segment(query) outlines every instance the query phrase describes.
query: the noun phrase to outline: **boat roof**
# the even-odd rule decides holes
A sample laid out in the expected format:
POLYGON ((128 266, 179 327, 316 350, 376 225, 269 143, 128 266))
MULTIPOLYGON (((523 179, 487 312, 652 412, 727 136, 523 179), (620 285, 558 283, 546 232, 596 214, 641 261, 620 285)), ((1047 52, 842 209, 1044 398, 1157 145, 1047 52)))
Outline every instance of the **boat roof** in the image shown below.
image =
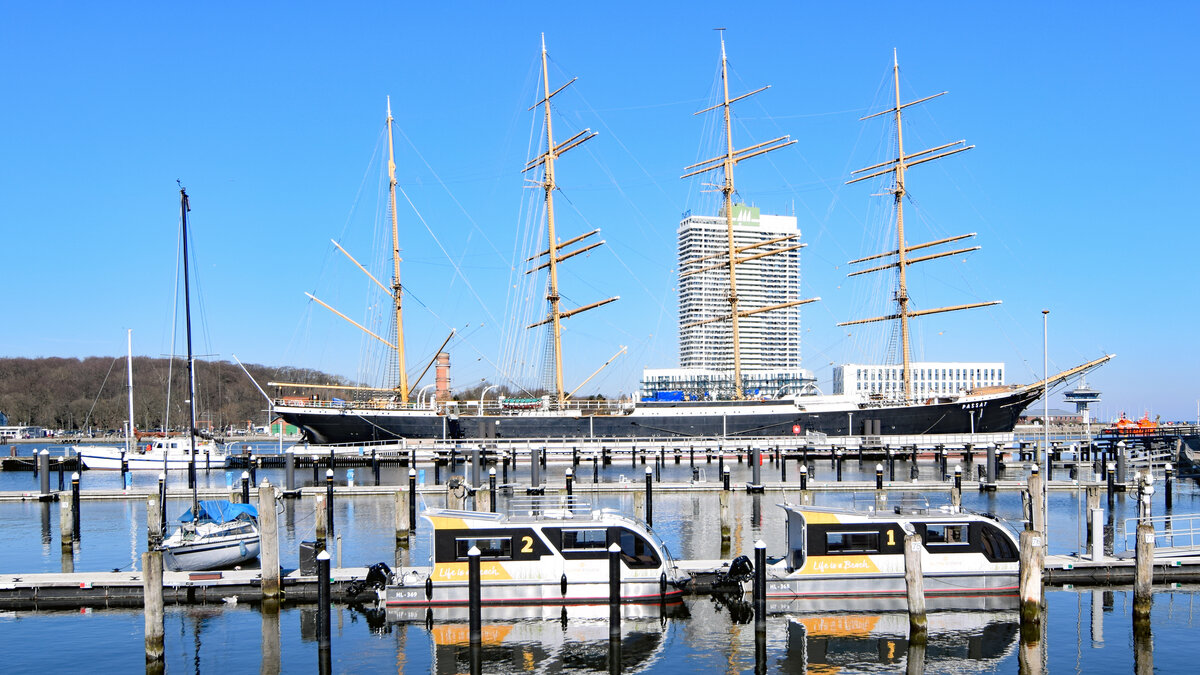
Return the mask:
MULTIPOLYGON (((199 520, 223 523, 238 519, 243 516, 257 517, 258 513, 255 506, 248 504, 236 504, 226 500, 201 500, 199 504, 199 520)), ((178 519, 182 522, 191 522, 194 518, 190 508, 178 519)))
POLYGON ((497 513, 441 508, 429 508, 422 515, 429 519, 436 529, 440 526, 461 527, 469 521, 473 527, 503 526, 510 524, 528 525, 533 524, 562 525, 617 524, 634 525, 640 529, 651 530, 644 522, 621 513, 613 509, 592 509, 589 503, 572 498, 544 497, 512 498, 505 513, 497 513))
POLYGON ((861 510, 849 508, 803 505, 787 503, 781 503, 780 508, 805 515, 815 513, 841 517, 895 521, 940 519, 945 520, 992 520, 989 514, 981 514, 948 506, 935 507, 902 505, 880 510, 873 509, 861 510))

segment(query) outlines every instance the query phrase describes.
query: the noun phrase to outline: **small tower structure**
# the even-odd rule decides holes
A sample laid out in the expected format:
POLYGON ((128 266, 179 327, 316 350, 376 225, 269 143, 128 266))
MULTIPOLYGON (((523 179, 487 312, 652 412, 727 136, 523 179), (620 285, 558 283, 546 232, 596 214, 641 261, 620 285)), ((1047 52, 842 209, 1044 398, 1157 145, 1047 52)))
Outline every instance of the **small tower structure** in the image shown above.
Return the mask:
POLYGON ((1076 404, 1076 412, 1081 413, 1085 429, 1085 436, 1090 443, 1091 437, 1090 425, 1091 421, 1089 405, 1100 402, 1100 392, 1087 386, 1086 377, 1081 377, 1079 384, 1075 389, 1064 393, 1064 397, 1067 402, 1076 404))

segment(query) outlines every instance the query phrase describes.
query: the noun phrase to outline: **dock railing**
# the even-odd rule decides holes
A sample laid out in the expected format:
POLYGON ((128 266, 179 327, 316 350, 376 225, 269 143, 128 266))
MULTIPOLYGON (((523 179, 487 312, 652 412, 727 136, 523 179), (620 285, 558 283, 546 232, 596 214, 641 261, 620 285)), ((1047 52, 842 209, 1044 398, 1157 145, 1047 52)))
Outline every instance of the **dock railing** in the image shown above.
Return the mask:
MULTIPOLYGON (((1140 522, 1150 522, 1155 528, 1155 557, 1168 557, 1184 555, 1200 555, 1200 514, 1177 514, 1151 517, 1140 522)), ((1139 518, 1126 518, 1123 525, 1125 546, 1127 551, 1135 550, 1134 541, 1139 518)))
POLYGON ((510 521, 527 521, 551 519, 591 518, 592 509, 590 502, 571 496, 522 496, 509 498, 507 506, 507 514, 510 521))

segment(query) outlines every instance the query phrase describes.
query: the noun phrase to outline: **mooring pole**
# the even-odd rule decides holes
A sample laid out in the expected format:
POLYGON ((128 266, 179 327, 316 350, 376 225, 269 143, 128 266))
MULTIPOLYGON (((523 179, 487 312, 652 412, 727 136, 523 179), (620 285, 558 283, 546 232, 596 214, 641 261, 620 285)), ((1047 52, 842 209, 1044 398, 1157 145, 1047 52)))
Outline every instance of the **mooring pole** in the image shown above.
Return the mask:
POLYGON ((489 498, 490 512, 494 513, 497 512, 497 508, 498 494, 496 488, 496 472, 494 467, 489 467, 489 498))
POLYGON ((650 467, 647 467, 645 471, 645 487, 646 509, 646 522, 648 526, 653 527, 653 473, 650 467))
POLYGON ((927 640, 927 628, 926 605, 923 580, 922 561, 922 555, 924 548, 921 536, 916 534, 909 534, 904 537, 905 580, 906 584, 909 624, 909 643, 925 644, 927 640))
POLYGON ((77 472, 73 472, 71 478, 71 508, 73 520, 72 533, 73 541, 77 542, 81 540, 80 521, 81 521, 80 506, 80 474, 77 472))
POLYGON ((165 632, 163 586, 163 568, 162 551, 156 547, 141 555, 142 568, 144 608, 145 654, 146 664, 160 664, 164 659, 164 638, 165 632))
POLYGON ((481 579, 480 560, 481 552, 474 544, 468 551, 468 571, 469 639, 473 642, 481 641, 481 579))
POLYGON ((608 547, 609 595, 609 628, 610 638, 619 637, 621 632, 621 582, 620 561, 621 547, 615 542, 608 547))
POLYGON ((766 632, 766 544, 760 539, 754 543, 754 567, 753 596, 756 633, 766 632))
POLYGON ((331 671, 331 600, 330 577, 330 555, 327 550, 323 550, 317 554, 318 594, 317 630, 320 672, 327 673, 331 671))
POLYGON ((1020 622, 1025 627, 1040 625, 1041 620, 1040 612, 1043 596, 1042 574, 1043 570, 1043 536, 1041 532, 1025 530, 1020 533, 1019 548, 1020 559, 1019 568, 1020 622))

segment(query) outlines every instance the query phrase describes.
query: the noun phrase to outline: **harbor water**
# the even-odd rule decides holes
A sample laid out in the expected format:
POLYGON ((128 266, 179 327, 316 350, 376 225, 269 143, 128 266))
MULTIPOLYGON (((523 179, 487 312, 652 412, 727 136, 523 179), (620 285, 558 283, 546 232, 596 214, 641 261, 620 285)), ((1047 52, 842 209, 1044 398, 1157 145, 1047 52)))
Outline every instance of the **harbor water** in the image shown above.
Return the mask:
MULTIPOLYGON (((765 649, 756 650, 754 624, 740 611, 706 596, 694 596, 679 611, 626 618, 618 655, 625 671, 661 673, 694 670, 790 672, 894 672, 910 668, 909 658, 924 658, 924 672, 1018 672, 1021 647, 1016 609, 930 614, 930 641, 923 654, 910 655, 904 614, 806 613, 802 606, 768 616, 765 649)), ((1158 585, 1151 615, 1153 651, 1134 639, 1130 588, 1048 588, 1043 640, 1035 657, 1052 672, 1127 673, 1150 658, 1159 672, 1191 672, 1188 648, 1200 616, 1196 587, 1158 585)), ((294 672, 317 668, 315 607, 286 603, 281 607, 223 603, 166 607, 166 672, 294 672)), ((75 555, 65 562, 59 548, 59 504, 33 501, 0 501, 0 573, 60 572, 67 563, 77 571, 135 570, 147 539, 144 499, 84 500, 81 509, 81 541, 75 555)), ((6 672, 47 672, 90 668, 119 673, 143 668, 143 617, 138 610, 12 611, 0 614, 6 672)), ((655 491, 654 526, 677 559, 727 559, 750 551, 760 538, 774 554, 784 547, 784 513, 776 504, 798 498, 796 492, 747 495, 743 487, 751 476, 747 462, 727 461, 735 491, 729 503, 730 542, 722 547, 719 492, 655 491)), ((465 623, 409 622, 370 607, 334 605, 332 654, 334 672, 468 672, 471 664, 465 623)), ((483 672, 608 672, 614 646, 609 640, 606 612, 574 607, 544 619, 484 622, 483 672)), ((392 496, 337 496, 334 511, 343 564, 347 567, 396 562, 392 496)), ((575 496, 593 504, 637 515, 644 506, 636 488, 655 461, 631 466, 628 458, 597 469, 601 483, 632 481, 631 491, 591 493, 592 466, 587 455, 576 470, 575 496)), ((1086 501, 1082 491, 1053 490, 1049 508, 1050 554, 1085 550, 1081 524, 1086 501)), ((315 538, 314 498, 284 500, 279 521, 281 561, 285 569, 298 566, 299 542, 315 538)), ((1023 516, 1019 491, 978 492, 972 466, 964 466, 963 508, 991 513, 1018 526, 1023 516)), ((1133 495, 1116 494, 1106 513, 1106 536, 1115 552, 1133 547, 1124 521, 1137 515, 1133 495)), ((1169 512, 1161 479, 1152 505, 1156 515, 1200 513, 1200 491, 1193 480, 1176 480, 1169 512)), ((688 483, 696 477, 686 452, 678 465, 669 452, 659 478, 668 483, 688 483)), ((28 472, 0 472, 0 492, 36 491, 38 481, 28 472)), ((83 490, 121 490, 120 472, 83 472, 83 490)), ((873 481, 876 462, 847 457, 842 466, 845 481, 873 481)), ((199 473, 201 487, 240 486, 240 471, 213 470, 199 473)), ((889 494, 890 502, 948 504, 949 491, 889 494)), ((429 532, 421 522, 409 550, 411 564, 428 564, 429 532)), ((850 506, 857 502, 853 493, 818 492, 815 504, 850 506)), ((699 480, 719 484, 718 463, 696 458, 699 480)), ((383 467, 382 485, 407 484, 408 467, 383 467)), ((818 460, 811 481, 833 482, 836 475, 830 460, 818 460)), ((510 468, 509 484, 529 485, 528 460, 510 468)), ((936 462, 921 460, 917 471, 922 481, 941 478, 936 462)), ((561 485, 565 464, 550 463, 544 474, 551 486, 561 485)), ((188 507, 188 500, 171 497, 167 517, 175 519, 188 507)), ((150 472, 133 477, 135 489, 149 489, 158 479, 150 472)), ((780 468, 768 460, 762 468, 765 483, 778 482, 780 468)), ((356 484, 374 484, 370 467, 353 468, 356 484)), ((1004 479, 1017 480, 1028 474, 1019 462, 1010 462, 1004 479)), ((283 470, 259 470, 258 479, 283 484, 283 470)), ((168 478, 172 491, 186 488, 186 474, 177 471, 168 478)), ((910 478, 910 464, 897 460, 896 480, 910 478)), ((422 494, 426 506, 442 506, 443 494, 422 494)), ((788 463, 788 481, 798 481, 798 463, 788 463)), ((347 484, 347 468, 336 469, 336 484, 347 484)), ((297 480, 312 483, 311 471, 297 470, 297 480)), ((433 467, 425 466, 424 483, 434 483, 433 467)), ((873 493, 856 498, 864 505, 873 504, 873 493)), ((57 456, 62 447, 46 446, 57 456)))

